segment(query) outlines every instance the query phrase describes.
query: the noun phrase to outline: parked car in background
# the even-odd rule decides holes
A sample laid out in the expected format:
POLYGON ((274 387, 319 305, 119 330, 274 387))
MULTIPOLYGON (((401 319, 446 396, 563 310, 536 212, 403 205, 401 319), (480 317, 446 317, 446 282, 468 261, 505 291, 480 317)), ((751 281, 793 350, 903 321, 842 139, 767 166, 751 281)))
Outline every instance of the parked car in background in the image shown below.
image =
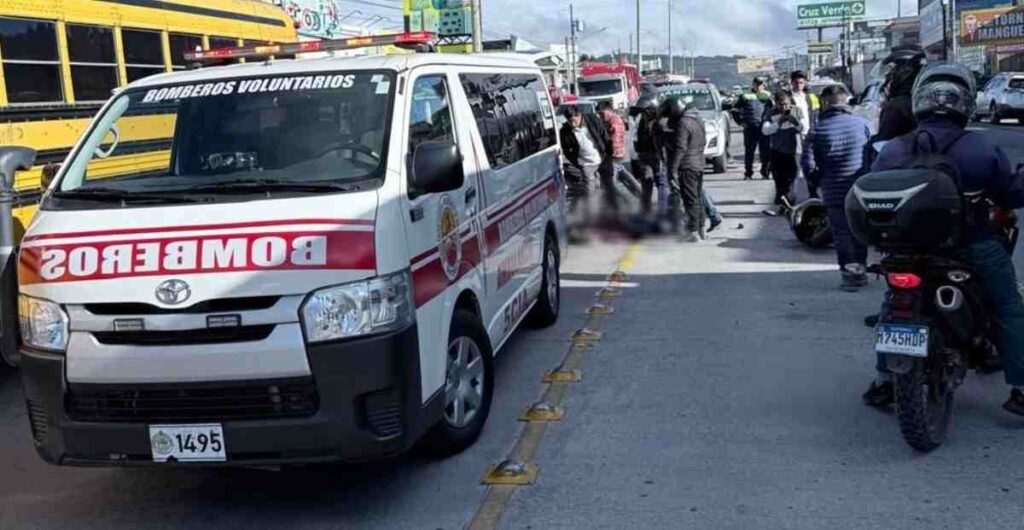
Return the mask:
POLYGON ((1019 123, 1024 124, 1024 72, 1003 72, 993 77, 982 89, 978 94, 976 102, 977 109, 974 117, 978 122, 984 118, 989 119, 991 123, 999 123, 1002 119, 1011 118, 1017 119, 1019 123))
POLYGON ((661 87, 661 95, 683 97, 693 106, 704 123, 707 143, 705 150, 705 158, 712 164, 714 173, 719 174, 726 172, 728 157, 728 149, 731 135, 728 114, 723 110, 722 97, 715 85, 707 82, 695 82, 686 84, 661 87))

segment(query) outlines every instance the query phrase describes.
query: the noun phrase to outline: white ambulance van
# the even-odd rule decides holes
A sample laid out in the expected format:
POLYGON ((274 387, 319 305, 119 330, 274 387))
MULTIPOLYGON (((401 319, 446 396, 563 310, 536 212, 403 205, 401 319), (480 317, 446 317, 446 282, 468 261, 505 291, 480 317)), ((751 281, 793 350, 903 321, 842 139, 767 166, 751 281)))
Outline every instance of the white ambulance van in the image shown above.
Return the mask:
POLYGON ((553 109, 539 68, 511 58, 436 53, 275 61, 262 56, 365 46, 425 44, 431 34, 403 34, 347 40, 196 52, 193 60, 247 58, 247 63, 184 71, 141 79, 113 96, 58 170, 20 247, 19 268, 22 371, 34 443, 43 460, 64 465, 268 465, 376 458, 401 453, 420 440, 441 455, 460 451, 476 441, 487 418, 494 390, 493 357, 522 321, 550 326, 559 315, 559 262, 565 254, 565 201, 553 109), (159 169, 123 167, 116 177, 92 177, 89 162, 107 162, 153 141, 167 145, 159 169))

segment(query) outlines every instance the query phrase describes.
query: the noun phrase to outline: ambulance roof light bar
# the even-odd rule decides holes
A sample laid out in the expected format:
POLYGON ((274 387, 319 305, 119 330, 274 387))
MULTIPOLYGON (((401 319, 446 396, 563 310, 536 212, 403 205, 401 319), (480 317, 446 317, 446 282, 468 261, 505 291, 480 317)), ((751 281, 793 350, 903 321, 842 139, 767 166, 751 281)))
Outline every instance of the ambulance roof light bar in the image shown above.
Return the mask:
POLYGON ((435 34, 431 32, 411 32, 404 33, 364 36, 348 38, 278 44, 220 48, 186 53, 185 60, 189 62, 200 62, 219 61, 244 58, 248 59, 316 52, 323 52, 354 49, 377 46, 393 45, 398 47, 416 49, 423 47, 432 48, 435 41, 435 34))

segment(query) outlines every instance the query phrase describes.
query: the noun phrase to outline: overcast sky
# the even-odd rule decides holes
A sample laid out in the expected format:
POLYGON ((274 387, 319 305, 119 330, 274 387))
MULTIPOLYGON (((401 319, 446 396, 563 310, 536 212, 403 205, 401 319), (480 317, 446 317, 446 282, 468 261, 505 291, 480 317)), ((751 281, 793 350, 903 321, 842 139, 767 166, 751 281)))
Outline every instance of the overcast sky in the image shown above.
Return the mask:
MULTIPOLYGON (((784 46, 806 42, 808 32, 796 31, 796 4, 815 2, 812 0, 672 0, 673 52, 680 55, 686 49, 701 55, 755 55, 776 53, 784 46)), ((513 34, 537 44, 562 42, 569 29, 569 3, 563 0, 482 0, 485 38, 502 38, 513 34)), ((575 16, 583 21, 586 30, 579 38, 579 45, 583 53, 607 53, 619 46, 626 52, 629 48, 629 34, 636 29, 636 0, 577 0, 574 4, 575 16)), ((640 0, 644 53, 650 53, 652 47, 659 53, 667 53, 668 0, 640 0)), ((868 18, 887 18, 896 16, 898 0, 868 0, 868 18)), ((903 15, 916 15, 917 0, 903 0, 903 15)))

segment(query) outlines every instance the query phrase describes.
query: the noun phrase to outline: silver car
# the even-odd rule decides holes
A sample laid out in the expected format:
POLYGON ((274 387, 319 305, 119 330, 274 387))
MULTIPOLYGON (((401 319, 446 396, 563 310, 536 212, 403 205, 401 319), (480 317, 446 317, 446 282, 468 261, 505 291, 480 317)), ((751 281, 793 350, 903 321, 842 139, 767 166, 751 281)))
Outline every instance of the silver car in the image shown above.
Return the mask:
POLYGON ((714 84, 701 82, 694 82, 685 84, 661 87, 660 91, 663 96, 680 96, 687 100, 697 112, 705 125, 706 141, 705 156, 713 167, 713 172, 717 174, 725 173, 727 168, 729 143, 731 135, 729 118, 722 105, 722 97, 714 84))
POLYGON ((986 117, 994 124, 998 124, 1002 119, 1011 118, 1016 118, 1020 124, 1024 124, 1024 72, 1005 72, 997 75, 988 82, 978 94, 976 102, 977 108, 974 118, 979 121, 986 117))

